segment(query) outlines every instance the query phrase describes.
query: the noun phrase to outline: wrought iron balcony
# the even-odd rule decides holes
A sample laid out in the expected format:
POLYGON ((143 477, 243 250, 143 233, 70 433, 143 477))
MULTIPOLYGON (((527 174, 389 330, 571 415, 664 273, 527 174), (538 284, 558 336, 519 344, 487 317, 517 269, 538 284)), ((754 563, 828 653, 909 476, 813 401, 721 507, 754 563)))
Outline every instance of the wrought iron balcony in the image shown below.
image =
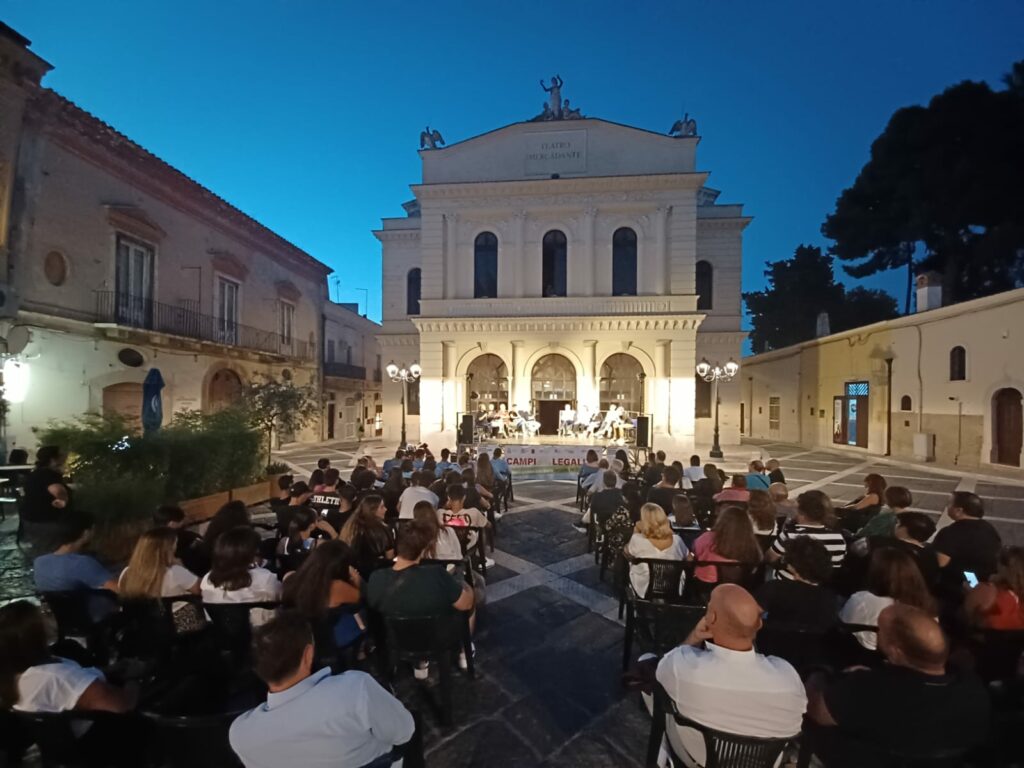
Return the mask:
POLYGON ((135 328, 267 353, 308 360, 312 359, 310 343, 293 338, 287 340, 279 334, 199 313, 193 302, 179 306, 166 304, 139 297, 112 291, 96 291, 95 322, 135 328))
POLYGON ((326 376, 362 380, 366 380, 366 369, 361 366, 357 366, 346 363, 336 362, 325 362, 323 366, 324 374, 326 376))

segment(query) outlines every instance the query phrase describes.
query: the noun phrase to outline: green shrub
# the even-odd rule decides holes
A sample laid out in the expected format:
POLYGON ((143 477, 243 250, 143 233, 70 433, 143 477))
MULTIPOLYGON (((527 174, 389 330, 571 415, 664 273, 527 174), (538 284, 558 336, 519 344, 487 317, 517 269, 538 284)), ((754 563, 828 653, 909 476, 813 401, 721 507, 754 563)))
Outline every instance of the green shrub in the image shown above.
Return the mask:
POLYGON ((148 517, 159 503, 174 503, 251 484, 262 477, 261 437, 244 413, 230 408, 215 414, 188 412, 178 414, 162 430, 143 436, 120 417, 87 415, 73 421, 52 424, 38 434, 41 444, 61 445, 69 454, 69 473, 76 484, 75 506, 88 511, 102 524, 114 525, 148 517))

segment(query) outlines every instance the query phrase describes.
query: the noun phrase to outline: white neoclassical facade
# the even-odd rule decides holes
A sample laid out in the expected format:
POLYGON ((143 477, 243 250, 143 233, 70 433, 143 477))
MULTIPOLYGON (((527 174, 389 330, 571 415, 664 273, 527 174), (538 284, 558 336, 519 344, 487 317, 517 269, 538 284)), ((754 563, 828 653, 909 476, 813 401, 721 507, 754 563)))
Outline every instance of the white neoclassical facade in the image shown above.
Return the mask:
MULTIPOLYGON (((408 435, 437 447, 455 446, 459 414, 492 404, 531 408, 550 432, 552 412, 566 405, 599 410, 615 402, 631 411, 652 414, 654 446, 677 453, 711 440, 713 408, 710 386, 695 379, 695 365, 702 357, 721 362, 740 358, 742 233, 748 222, 740 205, 717 204, 718 192, 705 186, 708 174, 696 169, 697 136, 673 137, 597 119, 583 118, 520 122, 446 147, 420 150, 423 182, 412 187, 415 199, 403 205, 407 216, 385 219, 375 234, 383 245, 383 325, 380 340, 383 363, 421 364, 422 379, 409 395, 408 435)), ((723 443, 739 442, 739 383, 722 386, 721 425, 723 443)), ((399 441, 401 386, 384 381, 384 441, 399 441)))

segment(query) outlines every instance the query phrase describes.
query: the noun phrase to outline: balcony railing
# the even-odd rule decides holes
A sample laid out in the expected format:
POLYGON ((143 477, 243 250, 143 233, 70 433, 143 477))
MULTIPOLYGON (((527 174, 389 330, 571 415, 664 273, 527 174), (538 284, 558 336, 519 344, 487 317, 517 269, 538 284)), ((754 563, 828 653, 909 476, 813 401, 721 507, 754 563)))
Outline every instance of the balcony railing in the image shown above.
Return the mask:
POLYGON ((309 342, 293 339, 285 339, 280 334, 202 314, 195 310, 194 304, 178 306, 166 304, 135 296, 111 291, 96 291, 96 322, 113 324, 174 335, 262 352, 304 359, 311 359, 309 342))
POLYGON ((324 375, 334 377, 362 380, 366 380, 366 371, 365 367, 338 362, 325 362, 323 367, 324 375))

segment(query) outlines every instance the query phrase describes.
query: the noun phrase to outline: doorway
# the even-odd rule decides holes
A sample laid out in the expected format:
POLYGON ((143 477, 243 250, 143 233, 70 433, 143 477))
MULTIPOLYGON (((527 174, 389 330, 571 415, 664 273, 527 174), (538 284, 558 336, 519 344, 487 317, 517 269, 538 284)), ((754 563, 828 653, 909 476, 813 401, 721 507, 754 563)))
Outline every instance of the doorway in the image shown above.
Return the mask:
POLYGON ((557 435, 559 426, 559 413, 567 405, 572 406, 572 402, 568 400, 546 400, 538 402, 537 420, 540 422, 539 434, 546 435, 557 435))
POLYGON ((1005 388, 997 391, 993 397, 993 425, 994 429, 993 450, 993 462, 1016 467, 1021 466, 1021 452, 1024 447, 1024 409, 1022 409, 1022 393, 1014 388, 1005 388))
POLYGON ((533 367, 531 381, 531 391, 537 419, 541 423, 540 434, 553 435, 558 434, 558 412, 568 403, 571 407, 576 398, 576 369, 566 356, 552 353, 541 357, 533 367))
POLYGON ((336 407, 334 402, 329 402, 327 408, 327 439, 332 441, 335 437, 336 407))

